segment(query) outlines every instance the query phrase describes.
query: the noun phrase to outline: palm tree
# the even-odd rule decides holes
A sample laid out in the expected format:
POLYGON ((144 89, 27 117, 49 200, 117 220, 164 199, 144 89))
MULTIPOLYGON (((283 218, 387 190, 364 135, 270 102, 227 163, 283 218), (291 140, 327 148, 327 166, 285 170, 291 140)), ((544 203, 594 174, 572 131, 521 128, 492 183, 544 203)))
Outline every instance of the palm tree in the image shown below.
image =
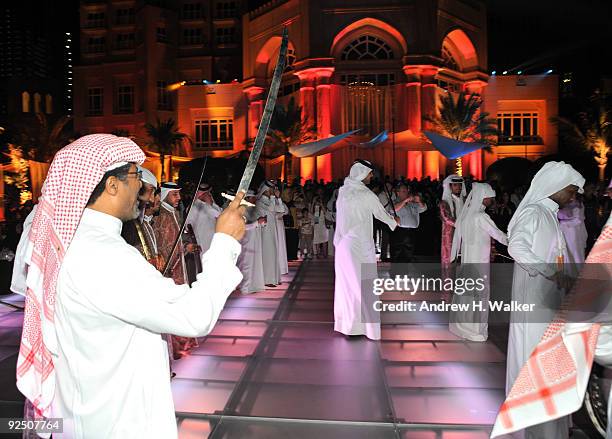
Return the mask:
POLYGON ((291 147, 299 145, 311 139, 315 131, 315 127, 309 125, 308 120, 302 120, 302 108, 296 105, 295 99, 292 96, 287 106, 279 105, 275 107, 274 113, 270 123, 270 128, 267 134, 265 146, 266 158, 273 158, 284 157, 284 175, 285 181, 289 181, 289 174, 292 168, 292 156, 289 151, 291 147))
MULTIPOLYGON (((498 132, 495 119, 489 118, 489 113, 482 111, 482 100, 479 94, 469 94, 462 90, 454 99, 452 92, 441 96, 438 111, 439 115, 433 116, 429 115, 424 118, 432 124, 432 130, 437 132, 442 135, 459 141, 484 143, 489 146, 483 148, 486 152, 491 150, 490 145, 496 145, 498 132)), ((457 172, 461 175, 461 157, 456 160, 457 172)))
POLYGON ((606 100, 600 96, 595 96, 592 100, 593 104, 589 109, 578 114, 576 123, 568 119, 560 117, 552 118, 552 121, 558 124, 561 136, 568 142, 570 146, 576 146, 581 149, 586 149, 592 151, 599 170, 599 182, 605 180, 605 171, 612 144, 612 110, 606 100))
POLYGON ((30 159, 41 162, 50 162, 53 158, 56 152, 72 140, 72 134, 69 125, 72 121, 71 116, 61 116, 58 118, 51 118, 43 113, 37 113, 30 117, 23 118, 18 121, 13 138, 13 143, 17 144, 23 147, 30 159))
POLYGON ((172 156, 175 147, 180 146, 184 140, 191 140, 187 134, 178 131, 175 120, 171 118, 164 121, 162 121, 158 118, 155 125, 148 123, 145 124, 145 129, 148 135, 151 139, 149 146, 154 147, 160 153, 161 171, 161 180, 164 181, 165 177, 164 164, 166 154, 170 154, 169 173, 171 178, 172 172, 172 156))

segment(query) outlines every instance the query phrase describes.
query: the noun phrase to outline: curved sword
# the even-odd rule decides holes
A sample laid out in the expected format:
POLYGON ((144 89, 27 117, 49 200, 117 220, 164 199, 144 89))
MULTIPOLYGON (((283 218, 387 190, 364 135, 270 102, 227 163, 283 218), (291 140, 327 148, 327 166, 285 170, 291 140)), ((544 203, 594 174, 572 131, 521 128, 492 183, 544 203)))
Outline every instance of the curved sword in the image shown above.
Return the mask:
MULTIPOLYGON (((278 57, 262 117, 254 143, 253 147, 236 193, 248 191, 252 178, 262 151, 273 113, 286 62, 286 57, 288 45, 288 31, 286 26, 282 34, 282 40, 278 57)), ((223 197, 233 200, 233 196, 222 193, 223 197)), ((244 200, 241 204, 249 205, 244 200)))

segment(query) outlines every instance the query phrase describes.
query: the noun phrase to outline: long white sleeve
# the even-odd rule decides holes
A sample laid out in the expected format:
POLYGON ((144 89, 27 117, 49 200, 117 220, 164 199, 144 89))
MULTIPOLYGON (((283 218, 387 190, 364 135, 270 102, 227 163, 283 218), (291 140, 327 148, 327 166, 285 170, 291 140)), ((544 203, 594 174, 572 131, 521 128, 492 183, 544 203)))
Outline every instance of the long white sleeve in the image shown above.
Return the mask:
POLYGON ((202 271, 190 288, 186 285, 175 285, 172 279, 165 278, 132 247, 111 242, 106 245, 97 242, 95 246, 97 264, 81 264, 77 261, 67 261, 71 270, 62 272, 69 296, 71 290, 84 294, 87 302, 100 311, 132 324, 157 333, 166 333, 194 337, 206 335, 211 331, 228 297, 243 277, 235 264, 241 249, 240 244, 228 235, 216 233, 213 238, 210 249, 202 256, 202 271))
POLYGON ((387 212, 378 198, 374 193, 371 193, 371 197, 367 197, 371 207, 373 216, 377 219, 383 222, 388 225, 391 230, 395 230, 397 223, 393 217, 387 212))
POLYGON ((484 231, 492 238, 504 245, 508 245, 508 240, 506 234, 500 230, 492 220, 487 214, 483 213, 483 214, 478 216, 479 220, 479 227, 484 231))

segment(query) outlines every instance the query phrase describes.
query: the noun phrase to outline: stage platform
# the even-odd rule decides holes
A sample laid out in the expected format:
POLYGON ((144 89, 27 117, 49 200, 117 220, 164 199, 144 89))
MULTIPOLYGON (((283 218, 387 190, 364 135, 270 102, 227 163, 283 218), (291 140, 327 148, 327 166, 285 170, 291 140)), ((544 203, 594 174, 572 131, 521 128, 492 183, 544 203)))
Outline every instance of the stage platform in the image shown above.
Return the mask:
POLYGON ((333 331, 333 305, 334 277, 333 260, 314 260, 292 264, 280 287, 249 295, 234 294, 230 297, 217 325, 210 335, 200 340, 200 346, 189 355, 176 363, 172 385, 181 439, 204 438, 351 438, 468 439, 488 438, 498 409, 504 398, 505 352, 493 342, 478 343, 461 340, 448 331, 448 323, 444 319, 424 325, 417 321, 398 324, 382 323, 382 341, 374 342, 361 337, 350 340, 333 331))

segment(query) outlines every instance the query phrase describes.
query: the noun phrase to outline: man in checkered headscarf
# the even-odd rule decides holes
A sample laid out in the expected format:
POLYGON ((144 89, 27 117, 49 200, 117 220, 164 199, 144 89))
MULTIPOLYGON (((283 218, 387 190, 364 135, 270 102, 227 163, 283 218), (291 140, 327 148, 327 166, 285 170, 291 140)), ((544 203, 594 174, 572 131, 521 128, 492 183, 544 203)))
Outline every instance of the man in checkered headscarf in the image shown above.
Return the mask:
POLYGON ((29 401, 36 417, 62 417, 64 434, 56 437, 78 438, 101 437, 128 437, 171 438, 177 436, 169 377, 166 347, 159 333, 171 333, 194 337, 207 334, 213 327, 227 297, 242 278, 235 264, 240 248, 238 241, 244 233, 240 195, 220 218, 211 249, 203 258, 204 272, 192 286, 178 285, 164 277, 121 237, 122 222, 135 218, 138 213, 138 195, 141 185, 137 164, 144 161, 145 155, 132 140, 107 134, 96 134, 82 137, 59 151, 51 164, 33 221, 26 253, 27 275, 26 305, 22 338, 17 367, 17 386, 29 401))

